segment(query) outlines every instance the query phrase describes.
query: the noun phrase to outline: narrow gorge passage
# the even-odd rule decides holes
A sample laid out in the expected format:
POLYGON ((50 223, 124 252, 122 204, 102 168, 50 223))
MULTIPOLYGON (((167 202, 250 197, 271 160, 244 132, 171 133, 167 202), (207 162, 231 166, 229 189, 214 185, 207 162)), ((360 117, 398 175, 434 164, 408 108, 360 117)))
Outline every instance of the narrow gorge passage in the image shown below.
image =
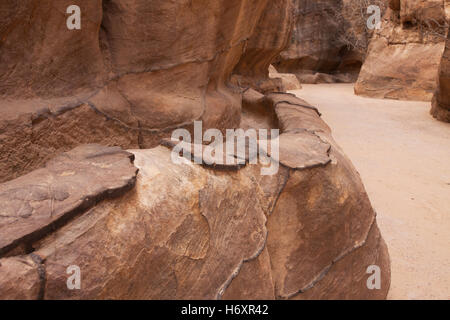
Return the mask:
POLYGON ((353 94, 353 84, 328 84, 312 85, 302 84, 303 90, 291 91, 299 97, 318 107, 324 119, 332 129, 336 140, 353 162, 361 176, 373 206, 378 215, 378 222, 389 249, 392 272, 391 286, 388 299, 449 299, 450 281, 448 274, 450 267, 450 161, 450 124, 437 121, 429 115, 430 102, 411 102, 363 98, 353 94))

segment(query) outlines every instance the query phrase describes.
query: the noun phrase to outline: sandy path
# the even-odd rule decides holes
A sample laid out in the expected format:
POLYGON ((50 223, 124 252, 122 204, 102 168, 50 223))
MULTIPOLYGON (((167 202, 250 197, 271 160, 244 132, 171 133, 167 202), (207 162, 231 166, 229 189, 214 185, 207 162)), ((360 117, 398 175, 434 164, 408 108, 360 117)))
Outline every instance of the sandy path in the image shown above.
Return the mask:
POLYGON ((323 118, 333 130, 333 135, 359 171, 373 205, 378 214, 378 223, 389 248, 391 260, 392 279, 389 299, 450 299, 450 125, 436 121, 429 114, 430 103, 369 99, 353 95, 353 85, 343 84, 325 84, 323 85, 303 85, 303 90, 291 91, 300 97, 317 106, 323 114, 323 118))

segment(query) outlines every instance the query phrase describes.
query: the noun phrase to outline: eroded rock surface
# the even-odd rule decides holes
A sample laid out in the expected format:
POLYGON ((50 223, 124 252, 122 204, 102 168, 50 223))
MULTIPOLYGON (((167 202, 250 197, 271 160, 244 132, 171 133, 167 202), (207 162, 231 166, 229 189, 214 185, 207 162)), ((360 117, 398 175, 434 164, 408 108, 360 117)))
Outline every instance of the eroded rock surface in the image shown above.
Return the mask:
POLYGON ((285 49, 289 42, 291 32, 296 20, 295 11, 296 4, 298 0, 270 0, 266 9, 261 16, 256 27, 254 32, 246 45, 244 53, 233 71, 233 75, 232 82, 244 88, 252 88, 264 93, 274 91, 283 91, 282 79, 269 79, 269 67, 276 57, 285 49))
POLYGON ((381 29, 376 32, 370 44, 368 55, 365 61, 355 87, 355 93, 359 95, 381 98, 430 101, 436 89, 436 74, 443 51, 446 29, 446 12, 445 8, 450 6, 449 1, 437 0, 428 1, 414 0, 401 0, 399 1, 390 1, 390 6, 383 18, 381 29))
POLYGON ((232 73, 241 80, 239 84, 251 84, 263 91, 277 88, 280 82, 269 78, 267 69, 272 60, 285 47, 294 18, 292 0, 248 0, 150 1, 144 0, 122 1, 78 0, 74 1, 48 0, 39 2, 28 0, 17 3, 3 1, 0 5, 0 87, 0 181, 10 180, 42 166, 57 152, 67 151, 83 143, 96 143, 127 148, 148 148, 157 146, 161 138, 168 137, 174 128, 191 128, 194 120, 203 120, 204 127, 235 128, 240 124, 241 89, 236 81, 229 82, 232 73), (82 16, 82 30, 67 30, 65 9, 72 4, 80 5, 82 16))
MULTIPOLYGON (((388 252, 376 224, 376 218, 358 174, 332 138, 330 129, 320 118, 320 112, 305 101, 284 92, 281 79, 270 79, 268 67, 288 43, 295 16, 293 0, 133 1, 48 0, 39 2, 28 0, 16 5, 4 2, 0 3, 0 62, 7 67, 0 71, 0 186, 0 299, 256 299, 385 298, 389 289, 390 273, 388 252), (217 167, 208 161, 173 163, 171 155, 176 142, 167 140, 175 128, 193 130, 194 120, 201 120, 205 129, 280 129, 280 135, 268 135, 266 142, 279 138, 280 153, 276 154, 272 144, 259 144, 257 150, 243 157, 232 152, 224 154, 225 159, 240 160, 238 165, 217 167), (72 4, 80 5, 83 14, 81 31, 68 31, 65 27, 65 9, 72 4), (368 290, 366 269, 370 264, 381 267, 382 290, 368 290), (76 265, 81 271, 81 291, 67 288, 68 268, 76 265), (261 168, 279 163, 278 170, 272 175, 261 175, 261 168), (272 155, 268 164, 252 164, 251 160, 262 155, 272 155)), ((185 143, 182 148, 191 156, 199 146, 185 143)))
POLYGON ((106 147, 98 145, 84 145, 76 148, 70 152, 64 153, 48 162, 44 168, 32 172, 19 178, 0 185, 0 201, 2 207, 0 215, 0 255, 4 255, 11 251, 17 254, 18 250, 26 251, 32 249, 32 243, 43 237, 53 229, 67 222, 105 198, 117 197, 134 187, 137 173, 137 169, 133 166, 134 155, 123 151, 117 147, 106 147))
POLYGON ((366 47, 370 34, 366 27, 365 17, 360 14, 367 9, 367 4, 378 4, 377 1, 364 2, 357 0, 320 0, 316 1, 300 0, 296 2, 298 18, 293 30, 289 45, 280 55, 274 63, 275 68, 280 72, 294 73, 302 83, 318 83, 353 82, 357 79, 366 51, 366 47))
POLYGON ((438 77, 438 87, 433 99, 431 113, 436 119, 447 122, 450 122, 450 32, 448 32, 444 53, 441 60, 438 77))
POLYGON ((297 90, 301 89, 301 85, 296 75, 291 73, 280 73, 271 65, 270 64, 269 71, 269 78, 274 79, 281 79, 281 81, 283 88, 284 89, 280 91, 297 90))
MULTIPOLYGON (((388 252, 376 226, 376 218, 358 174, 331 137, 331 133, 315 109, 304 101, 289 94, 277 93, 266 96, 250 91, 246 96, 244 105, 249 115, 242 118, 243 125, 250 125, 246 119, 262 110, 273 110, 260 118, 275 114, 280 125, 280 167, 276 175, 260 175, 260 165, 245 164, 241 169, 223 171, 189 161, 179 165, 172 162, 170 148, 162 146, 152 149, 131 151, 135 157, 134 165, 139 169, 135 188, 117 198, 103 200, 68 222, 48 232, 45 237, 31 241, 28 246, 34 251, 10 254, 0 258, 0 296, 5 298, 84 299, 290 299, 356 298, 384 299, 389 288, 390 270, 388 252), (375 264, 381 267, 382 290, 368 290, 366 268, 375 264), (66 268, 73 265, 79 266, 82 274, 82 290, 68 290, 66 268), (16 286, 18 279, 25 281, 23 286, 16 286)), ((112 155, 120 157, 130 173, 135 173, 127 153, 114 149, 112 155)), ((100 171, 97 176, 85 176, 84 181, 96 181, 108 173, 100 171)), ((2 185, 16 184, 30 176, 25 176, 2 185)), ((98 146, 86 146, 82 150, 105 150, 98 146)), ((9 220, 5 223, 12 228, 21 221, 9 220)), ((115 175, 108 179, 123 181, 122 175, 115 175)))

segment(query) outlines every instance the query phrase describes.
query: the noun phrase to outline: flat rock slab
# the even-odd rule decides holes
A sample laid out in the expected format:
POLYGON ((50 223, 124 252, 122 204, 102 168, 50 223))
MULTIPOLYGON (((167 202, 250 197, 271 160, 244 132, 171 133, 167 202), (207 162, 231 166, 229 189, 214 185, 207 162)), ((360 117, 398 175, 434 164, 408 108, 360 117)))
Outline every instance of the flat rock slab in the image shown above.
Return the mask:
POLYGON ((331 160, 329 156, 329 152, 331 148, 330 144, 323 141, 320 137, 313 133, 305 130, 299 130, 298 132, 290 133, 284 133, 279 136, 279 154, 274 153, 267 147, 271 144, 260 144, 260 147, 274 160, 289 168, 299 170, 327 165, 331 160))
POLYGON ((0 257, 17 247, 27 248, 32 242, 41 238, 56 228, 62 225, 79 213, 83 212, 103 199, 119 196, 134 186, 138 169, 133 166, 134 155, 124 151, 118 147, 108 147, 97 145, 83 145, 60 155, 48 162, 44 168, 32 172, 19 178, 0 185, 0 202, 2 206, 0 213, 0 257))
POLYGON ((277 104, 275 108, 280 127, 283 133, 298 131, 300 129, 306 129, 310 131, 317 131, 330 132, 330 129, 325 122, 319 121, 318 115, 312 110, 303 108, 289 103, 282 102, 277 104))

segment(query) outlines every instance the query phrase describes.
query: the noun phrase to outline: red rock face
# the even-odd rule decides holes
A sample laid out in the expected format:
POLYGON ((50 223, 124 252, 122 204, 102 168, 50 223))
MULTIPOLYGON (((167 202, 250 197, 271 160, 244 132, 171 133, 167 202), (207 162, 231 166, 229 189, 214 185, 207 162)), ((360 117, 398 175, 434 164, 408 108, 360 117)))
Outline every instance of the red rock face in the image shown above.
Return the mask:
POLYGON ((79 147, 51 161, 45 168, 0 185, 0 198, 8 216, 0 221, 1 238, 0 245, 0 298, 7 299, 327 299, 382 299, 386 297, 390 282, 390 267, 387 249, 376 224, 376 217, 357 172, 333 140, 330 130, 314 107, 290 94, 276 93, 264 95, 249 88, 244 95, 244 107, 241 127, 272 127, 277 122, 281 130, 278 173, 266 176, 260 174, 261 165, 252 165, 246 161, 242 166, 222 168, 188 162, 181 165, 172 163, 170 150, 163 146, 145 150, 132 150, 133 157, 117 148, 107 148, 96 145, 79 147), (70 265, 80 267, 81 290, 69 290, 67 269, 70 265), (367 284, 369 266, 380 267, 380 289, 371 290, 367 284))
MULTIPOLYGON (((268 65, 286 46, 294 19, 294 3, 290 0, 184 0, 177 1, 119 0, 53 0, 28 1, 15 5, 3 1, 0 5, 0 70, 0 181, 0 219, 0 299, 282 299, 355 298, 384 299, 389 289, 390 277, 389 255, 376 225, 375 215, 358 174, 332 138, 330 130, 315 107, 292 95, 278 92, 280 81, 268 79, 268 65), (271 155, 280 168, 273 176, 260 175, 261 165, 250 165, 247 160, 241 165, 220 167, 189 162, 179 165, 171 161, 171 144, 158 145, 177 128, 191 129, 194 120, 202 120, 204 128, 280 128, 280 154, 268 147, 259 146, 264 155, 271 155), (82 15, 81 30, 67 30, 65 9, 72 4, 80 5, 82 15), (367 268, 372 265, 380 266, 381 288, 373 291, 367 287, 367 268), (66 284, 70 265, 81 269, 81 290, 71 290, 66 284), (117 146, 136 149, 128 153, 117 146)), ((225 156, 234 159, 239 155, 231 153, 225 156)))
POLYGON ((447 122, 450 122, 450 31, 447 36, 444 53, 442 57, 439 70, 438 87, 433 99, 431 113, 436 119, 447 122))
MULTIPOLYGON (((365 15, 361 16, 367 8, 367 2, 343 0, 321 0, 317 1, 301 0, 297 2, 298 18, 291 37, 289 45, 280 55, 274 65, 279 72, 287 72, 296 74, 301 83, 344 82, 353 82, 357 79, 367 48, 367 44, 371 34, 366 27, 365 15)), ((379 3, 371 0, 370 4, 379 3)))
POLYGON ((436 88, 436 74, 444 47, 446 28, 446 12, 445 7, 449 4, 441 0, 426 1, 416 0, 390 1, 390 7, 383 18, 382 27, 374 36, 370 44, 368 55, 365 61, 355 87, 356 94, 372 97, 397 99, 430 101, 436 88))
POLYGON ((268 89, 276 87, 268 78, 267 69, 272 59, 284 48, 293 21, 291 0, 216 0, 178 1, 174 2, 137 0, 126 2, 113 0, 97 1, 86 0, 70 1, 49 0, 37 2, 22 0, 18 7, 8 2, 0 3, 0 60, 2 67, 0 71, 0 132, 5 133, 0 136, 0 182, 16 177, 44 164, 55 151, 67 151, 81 143, 99 143, 125 147, 154 147, 176 127, 190 127, 194 120, 203 120, 205 128, 212 127, 221 129, 237 127, 240 121, 241 88, 228 82, 235 67, 235 73, 249 83, 266 82, 268 89), (73 3, 81 7, 81 30, 67 30, 65 9, 73 3))
POLYGON ((99 44, 99 32, 102 19, 102 13, 101 0, 88 1, 48 0, 40 1, 27 0, 19 2, 3 1, 0 5, 0 39, 1 43, 0 60, 3 67, 0 72, 0 95, 2 99, 2 110, 7 106, 3 99, 8 98, 22 100, 34 98, 49 99, 59 97, 75 96, 102 86, 106 80, 104 72, 103 59, 99 44), (78 31, 69 31, 66 26, 66 9, 76 2, 82 8, 82 29, 78 31))
POLYGON ((295 21, 294 10, 298 0, 274 0, 269 2, 268 6, 259 20, 254 33, 246 45, 245 51, 234 71, 234 82, 241 86, 254 88, 262 92, 281 91, 282 84, 280 80, 269 79, 269 66, 280 53, 284 49, 287 47, 295 21), (275 31, 274 26, 278 26, 275 31))

